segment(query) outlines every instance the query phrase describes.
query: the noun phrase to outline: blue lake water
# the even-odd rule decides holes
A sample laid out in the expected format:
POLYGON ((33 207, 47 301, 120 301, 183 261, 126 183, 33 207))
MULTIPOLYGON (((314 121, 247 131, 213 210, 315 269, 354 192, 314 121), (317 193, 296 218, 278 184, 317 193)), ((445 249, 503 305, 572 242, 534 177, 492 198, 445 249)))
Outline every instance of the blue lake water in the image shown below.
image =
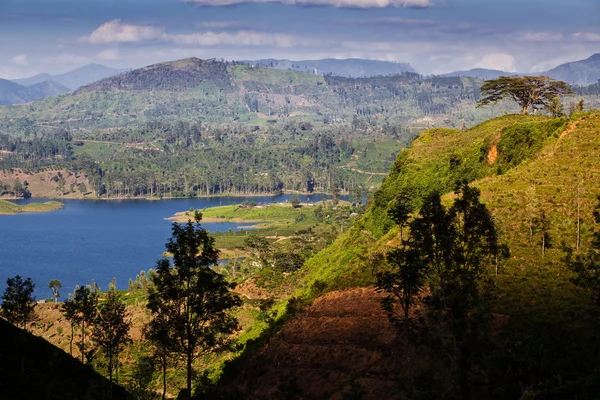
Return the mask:
MULTIPOLYGON (((61 210, 45 213, 20 214, 0 217, 0 292, 4 291, 6 279, 16 275, 32 278, 36 285, 35 295, 40 299, 52 297, 47 283, 52 279, 59 279, 63 286, 61 297, 73 291, 76 285, 89 284, 93 278, 103 290, 112 279, 116 277, 118 289, 127 289, 129 278, 134 278, 142 270, 153 268, 165 249, 164 245, 171 236, 171 222, 164 219, 182 211, 253 201, 260 203, 286 202, 291 195, 280 195, 271 197, 234 197, 179 199, 157 201, 139 200, 118 200, 104 201, 82 200, 62 200, 65 206, 61 210)), ((204 227, 212 232, 238 230, 241 223, 204 223, 204 227)), ((326 195, 309 195, 310 202, 322 200, 326 195)), ((20 204, 47 201, 36 199, 16 202, 20 204)))

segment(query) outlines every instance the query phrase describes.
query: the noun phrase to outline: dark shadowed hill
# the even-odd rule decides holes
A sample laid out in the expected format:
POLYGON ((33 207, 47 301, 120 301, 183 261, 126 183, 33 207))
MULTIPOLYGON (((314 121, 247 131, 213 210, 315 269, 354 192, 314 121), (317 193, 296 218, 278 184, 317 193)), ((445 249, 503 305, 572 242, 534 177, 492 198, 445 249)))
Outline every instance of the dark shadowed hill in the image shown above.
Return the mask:
POLYGON ((96 372, 89 366, 84 365, 68 354, 44 340, 20 329, 0 319, 0 397, 4 400, 24 400, 43 399, 47 400, 110 399, 125 399, 130 397, 124 388, 111 383, 105 378, 96 372))

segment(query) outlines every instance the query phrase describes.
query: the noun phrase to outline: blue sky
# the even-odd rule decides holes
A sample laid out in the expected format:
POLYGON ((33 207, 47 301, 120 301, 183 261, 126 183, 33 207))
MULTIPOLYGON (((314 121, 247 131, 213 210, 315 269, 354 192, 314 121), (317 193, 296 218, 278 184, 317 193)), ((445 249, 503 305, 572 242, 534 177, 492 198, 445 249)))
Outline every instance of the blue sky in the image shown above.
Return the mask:
POLYGON ((544 70, 564 62, 586 58, 600 51, 600 0, 84 0, 0 0, 0 77, 9 79, 28 76, 41 72, 60 73, 93 62, 119 68, 133 68, 158 62, 194 56, 202 58, 224 58, 230 60, 269 58, 306 59, 351 57, 409 62, 420 73, 440 73, 477 67, 527 72, 544 70))

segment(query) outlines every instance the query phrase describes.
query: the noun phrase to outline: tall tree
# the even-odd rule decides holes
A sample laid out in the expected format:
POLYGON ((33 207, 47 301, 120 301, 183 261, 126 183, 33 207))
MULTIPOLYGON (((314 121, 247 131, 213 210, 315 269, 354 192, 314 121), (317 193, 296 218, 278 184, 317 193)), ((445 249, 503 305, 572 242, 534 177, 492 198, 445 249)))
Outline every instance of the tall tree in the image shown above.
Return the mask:
POLYGON ((167 384, 167 370, 169 367, 172 357, 172 351, 175 347, 175 338, 171 336, 171 329, 168 315, 157 315, 144 327, 144 337, 151 344, 153 357, 160 364, 161 370, 163 388, 162 395, 163 400, 166 398, 167 384))
POLYGON ((62 283, 58 280, 54 279, 49 282, 49 288, 52 290, 53 294, 54 302, 57 303, 59 298, 60 298, 60 290, 62 287, 62 283))
POLYGON ((1 315, 9 322, 26 330, 28 325, 35 319, 35 299, 33 296, 35 285, 30 278, 23 280, 21 276, 17 275, 13 278, 7 279, 7 286, 2 297, 1 315))
POLYGON ((98 298, 98 294, 86 285, 85 287, 77 287, 72 295, 63 305, 62 311, 66 318, 70 320, 72 324, 75 323, 79 324, 81 331, 81 338, 78 346, 81 353, 81 359, 83 364, 90 359, 90 355, 85 352, 86 334, 86 329, 92 325, 96 316, 98 298))
POLYGON ((558 96, 562 96, 575 93, 565 82, 554 80, 544 76, 505 77, 486 81, 480 90, 483 97, 478 103, 477 107, 482 107, 509 98, 513 100, 521 107, 523 115, 527 115, 530 109, 547 109, 552 100, 558 96))
POLYGON ((117 378, 116 383, 118 384, 119 355, 123 345, 130 340, 129 332, 131 324, 127 318, 126 305, 119 297, 118 292, 114 289, 110 289, 106 298, 100 304, 93 322, 92 338, 101 349, 108 360, 108 366, 109 378, 112 383, 113 379, 113 371, 117 371, 117 378))
POLYGON ((404 228, 409 220, 410 214, 413 210, 411 205, 410 198, 405 195, 401 194, 396 197, 388 211, 388 214, 393 221, 399 226, 400 230, 400 236, 401 242, 403 239, 403 232, 404 228))
POLYGON ((214 240, 200 224, 202 215, 197 211, 193 220, 185 224, 174 223, 172 229, 172 237, 166 245, 167 251, 173 255, 172 263, 165 258, 157 263, 156 274, 153 278, 154 289, 149 293, 148 306, 154 319, 169 317, 169 333, 174 339, 174 351, 183 355, 186 361, 187 395, 191 399, 192 390, 193 362, 200 352, 204 354, 223 348, 228 342, 228 336, 238 329, 238 322, 231 312, 233 308, 242 304, 240 298, 232 292, 234 285, 227 282, 223 276, 214 271, 212 267, 217 263, 219 251, 214 247, 214 240))

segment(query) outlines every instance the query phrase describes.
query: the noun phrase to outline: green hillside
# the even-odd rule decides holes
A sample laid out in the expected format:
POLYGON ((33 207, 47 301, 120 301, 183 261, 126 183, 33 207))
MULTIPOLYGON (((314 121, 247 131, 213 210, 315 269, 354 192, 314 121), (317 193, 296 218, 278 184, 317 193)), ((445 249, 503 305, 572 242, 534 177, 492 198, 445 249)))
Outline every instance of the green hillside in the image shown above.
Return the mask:
MULTIPOLYGON (((581 227, 581 249, 588 248, 594 226, 592 212, 600 192, 597 186, 600 170, 600 113, 592 112, 575 116, 570 120, 531 116, 508 116, 495 119, 463 132, 444 129, 426 130, 407 150, 400 153, 389 176, 383 183, 366 215, 331 245, 306 263, 304 268, 303 287, 297 294, 309 298, 315 295, 315 287, 330 290, 372 285, 377 268, 372 261, 376 255, 398 245, 398 231, 386 215, 389 204, 397 193, 408 193, 418 207, 421 196, 431 191, 452 192, 456 179, 466 179, 481 190, 483 200, 492 212, 502 242, 510 248, 510 257, 501 264, 495 280, 496 294, 492 311, 508 319, 500 340, 513 341, 532 340, 543 352, 538 361, 544 366, 532 367, 545 387, 561 386, 562 381, 577 380, 597 369, 600 352, 593 335, 600 329, 600 313, 587 292, 576 287, 570 280, 573 276, 562 260, 565 254, 561 244, 576 248, 578 207, 581 227), (551 245, 542 258, 540 229, 535 228, 530 238, 531 218, 538 218, 542 210, 549 216, 551 245)), ((452 202, 452 196, 446 195, 443 201, 452 202)))
POLYGON ((354 115, 369 120, 384 120, 412 122, 423 125, 418 119, 426 116, 448 121, 458 126, 461 120, 473 121, 487 117, 490 113, 481 111, 470 111, 478 95, 478 81, 470 78, 422 78, 418 75, 409 73, 385 77, 359 78, 323 77, 301 72, 279 70, 211 60, 188 59, 153 65, 108 78, 81 88, 72 93, 45 99, 29 104, 0 108, 0 120, 56 126, 61 125, 76 128, 101 128, 136 125, 149 121, 173 119, 199 120, 212 123, 265 123, 266 119, 301 118, 322 123, 351 121, 354 115))

